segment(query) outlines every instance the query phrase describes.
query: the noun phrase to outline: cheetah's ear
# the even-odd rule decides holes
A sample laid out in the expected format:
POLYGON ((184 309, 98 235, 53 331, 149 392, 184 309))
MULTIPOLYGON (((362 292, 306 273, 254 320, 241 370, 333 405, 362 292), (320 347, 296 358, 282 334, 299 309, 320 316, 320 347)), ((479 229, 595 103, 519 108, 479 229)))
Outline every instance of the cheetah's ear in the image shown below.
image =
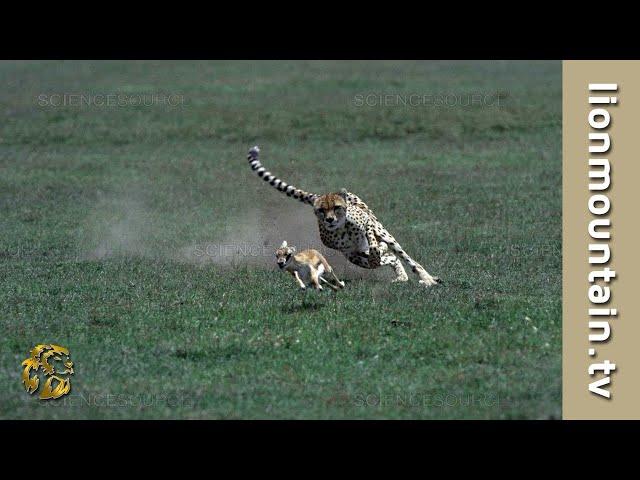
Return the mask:
POLYGON ((339 194, 344 200, 348 200, 347 199, 348 192, 346 188, 341 188, 339 194))
POLYGON ((287 246, 287 242, 288 241, 284 240, 281 245, 280 248, 286 248, 287 246))

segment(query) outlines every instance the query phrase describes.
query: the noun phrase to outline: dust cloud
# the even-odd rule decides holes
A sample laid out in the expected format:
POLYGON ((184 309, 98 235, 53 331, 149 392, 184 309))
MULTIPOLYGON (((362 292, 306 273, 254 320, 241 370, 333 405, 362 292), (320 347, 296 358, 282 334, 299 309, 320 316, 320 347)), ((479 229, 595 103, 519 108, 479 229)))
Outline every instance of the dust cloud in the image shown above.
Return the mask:
POLYGON ((231 215, 227 218, 220 218, 213 213, 217 225, 224 225, 219 234, 209 228, 203 228, 196 242, 188 242, 180 237, 180 232, 191 227, 184 218, 164 215, 146 204, 134 191, 115 198, 102 198, 90 211, 80 233, 78 258, 82 260, 99 260, 121 257, 134 257, 199 265, 214 265, 230 267, 245 265, 268 269, 276 269, 274 251, 285 240, 299 251, 309 248, 314 248, 322 253, 340 276, 355 278, 391 276, 391 269, 367 270, 351 265, 340 253, 325 247, 320 241, 316 219, 310 207, 288 199, 276 206, 267 205, 255 207, 240 215, 231 215))

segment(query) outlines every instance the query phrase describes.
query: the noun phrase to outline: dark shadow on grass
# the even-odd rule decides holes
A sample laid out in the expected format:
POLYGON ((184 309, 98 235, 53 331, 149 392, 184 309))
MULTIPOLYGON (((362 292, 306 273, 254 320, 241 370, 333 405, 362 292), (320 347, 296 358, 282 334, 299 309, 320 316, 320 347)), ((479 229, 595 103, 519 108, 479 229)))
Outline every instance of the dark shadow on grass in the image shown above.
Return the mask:
POLYGON ((320 310, 325 307, 324 303, 313 301, 306 301, 305 301, 283 306, 281 310, 284 313, 289 314, 307 311, 316 311, 320 310))

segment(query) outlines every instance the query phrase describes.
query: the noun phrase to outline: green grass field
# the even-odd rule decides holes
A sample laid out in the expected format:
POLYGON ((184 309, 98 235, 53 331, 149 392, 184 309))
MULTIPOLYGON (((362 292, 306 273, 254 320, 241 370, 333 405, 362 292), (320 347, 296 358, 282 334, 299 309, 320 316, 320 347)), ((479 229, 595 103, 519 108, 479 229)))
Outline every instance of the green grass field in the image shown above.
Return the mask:
POLYGON ((5 382, 0 394, 0 418, 174 418, 321 419, 560 418, 561 408, 561 62, 486 62, 0 62, 0 366, 5 382), (248 169, 246 151, 259 143, 264 165, 287 182, 319 194, 345 187, 360 195, 410 254, 446 283, 431 289, 420 288, 411 272, 409 284, 390 284, 392 270, 363 271, 321 247, 312 210, 267 186, 248 169), (26 393, 21 383, 21 363, 37 343, 55 343, 68 347, 75 365, 70 395, 48 403, 26 393), (348 285, 342 292, 299 292, 290 276, 277 271, 272 251, 284 239, 301 247, 315 247, 326 253, 348 285), (402 104, 396 95, 449 95, 448 105, 402 104), (94 103, 59 106, 62 94, 94 96, 94 103), (125 105, 99 105, 96 95, 125 94, 125 105), (139 107, 133 100, 153 93, 172 100, 139 107), (494 100, 469 105, 469 94, 491 94, 494 100), (364 105, 357 99, 370 94, 389 96, 375 99, 364 105))

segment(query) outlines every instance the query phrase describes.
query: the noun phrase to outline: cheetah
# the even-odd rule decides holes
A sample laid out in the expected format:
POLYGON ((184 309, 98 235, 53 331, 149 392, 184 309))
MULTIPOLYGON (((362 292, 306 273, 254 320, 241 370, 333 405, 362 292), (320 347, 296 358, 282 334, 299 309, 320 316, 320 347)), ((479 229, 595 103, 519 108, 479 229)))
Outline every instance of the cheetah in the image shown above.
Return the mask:
POLYGON ((275 252, 278 266, 281 270, 289 272, 296 280, 302 290, 306 290, 307 286, 311 286, 318 290, 324 290, 320 282, 325 284, 335 291, 345 287, 345 283, 339 280, 332 268, 322 254, 314 249, 310 249, 295 253, 297 249, 293 246, 288 246, 287 241, 283 241, 281 245, 275 252), (326 274, 331 274, 330 281, 324 278, 326 274))
POLYGON ((259 161, 259 146, 254 146, 248 153, 249 166, 261 178, 279 191, 313 207, 317 218, 321 241, 329 248, 340 251, 352 263, 365 269, 374 269, 387 264, 394 270, 396 276, 391 282, 408 282, 408 277, 399 257, 406 262, 411 269, 419 278, 419 283, 427 287, 441 283, 440 278, 432 276, 417 262, 409 256, 390 233, 386 230, 366 204, 356 195, 343 188, 340 192, 321 195, 310 193, 288 184, 266 170, 259 161))

